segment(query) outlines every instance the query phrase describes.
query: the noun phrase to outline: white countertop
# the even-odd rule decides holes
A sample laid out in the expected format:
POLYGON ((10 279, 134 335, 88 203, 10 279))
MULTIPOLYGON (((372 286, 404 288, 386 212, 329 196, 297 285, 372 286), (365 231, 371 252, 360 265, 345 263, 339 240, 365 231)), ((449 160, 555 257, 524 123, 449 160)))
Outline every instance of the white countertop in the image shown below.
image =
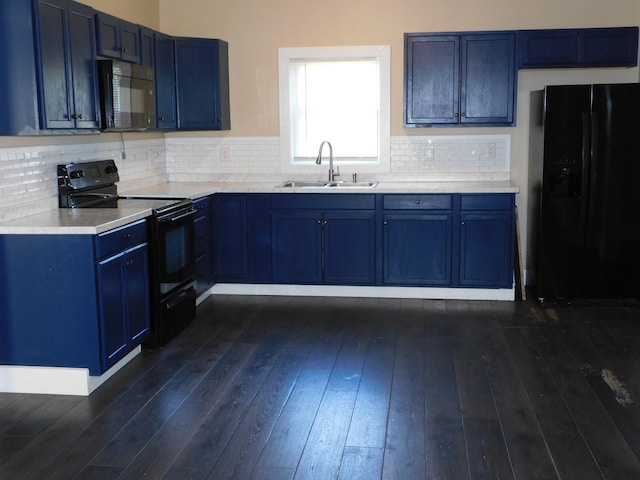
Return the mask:
POLYGON ((301 188, 277 187, 281 182, 207 182, 199 183, 177 182, 169 182, 139 189, 132 189, 128 191, 120 191, 121 196, 135 194, 153 197, 184 197, 194 199, 216 193, 328 193, 332 194, 351 193, 481 193, 518 193, 519 189, 508 181, 475 181, 455 182, 423 181, 410 182, 394 181, 380 181, 375 188, 328 188, 324 187, 314 188, 305 187, 301 188))
MULTIPOLYGON (((281 182, 205 182, 201 183, 173 182, 164 183, 137 189, 120 190, 120 195, 143 195, 151 197, 187 198, 195 199, 216 193, 320 193, 332 194, 353 193, 369 193, 373 194, 390 193, 518 193, 519 189, 507 181, 452 182, 424 181, 420 182, 380 181, 375 188, 299 188, 277 187, 281 182)), ((0 234, 98 234, 136 221, 152 214, 150 208, 107 208, 63 209, 57 208, 52 210, 0 223, 0 234)))
POLYGON ((70 209, 59 208, 52 210, 0 223, 0 234, 97 234, 132 223, 151 215, 151 209, 96 208, 78 209, 70 209))

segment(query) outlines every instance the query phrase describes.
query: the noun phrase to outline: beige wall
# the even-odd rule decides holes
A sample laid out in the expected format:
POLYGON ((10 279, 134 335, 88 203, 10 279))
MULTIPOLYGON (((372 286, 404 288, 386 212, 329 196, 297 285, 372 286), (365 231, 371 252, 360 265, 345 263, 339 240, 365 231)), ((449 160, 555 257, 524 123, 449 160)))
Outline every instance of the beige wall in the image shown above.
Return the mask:
POLYGON ((158 0, 78 0, 82 3, 90 6, 100 11, 111 14, 120 18, 155 29, 160 29, 160 13, 158 0))
POLYGON ((277 48, 281 47, 377 44, 391 44, 392 51, 392 135, 425 134, 425 130, 411 131, 402 128, 403 33, 414 31, 453 31, 585 26, 615 26, 640 24, 640 2, 636 0, 561 0, 455 0, 293 0, 180 0, 159 0, 161 29, 172 34, 222 38, 229 41, 232 126, 231 136, 278 136, 277 48))

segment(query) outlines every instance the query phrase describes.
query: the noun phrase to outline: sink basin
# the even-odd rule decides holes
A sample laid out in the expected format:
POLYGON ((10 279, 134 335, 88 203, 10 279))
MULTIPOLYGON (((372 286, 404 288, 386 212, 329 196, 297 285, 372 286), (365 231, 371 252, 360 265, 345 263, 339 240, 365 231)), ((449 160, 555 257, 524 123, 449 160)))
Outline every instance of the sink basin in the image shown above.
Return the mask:
POLYGON ((378 182, 359 182, 355 183, 351 182, 339 182, 317 181, 301 181, 289 180, 277 185, 277 187, 294 188, 373 188, 377 186, 378 182))
POLYGON ((327 183, 326 187, 335 188, 373 188, 377 186, 378 182, 359 182, 355 183, 351 182, 346 182, 342 183, 338 182, 334 182, 332 183, 327 183))
POLYGON ((322 188, 327 186, 328 182, 324 181, 296 181, 290 180, 292 181, 287 181, 277 186, 279 187, 298 188, 322 188))

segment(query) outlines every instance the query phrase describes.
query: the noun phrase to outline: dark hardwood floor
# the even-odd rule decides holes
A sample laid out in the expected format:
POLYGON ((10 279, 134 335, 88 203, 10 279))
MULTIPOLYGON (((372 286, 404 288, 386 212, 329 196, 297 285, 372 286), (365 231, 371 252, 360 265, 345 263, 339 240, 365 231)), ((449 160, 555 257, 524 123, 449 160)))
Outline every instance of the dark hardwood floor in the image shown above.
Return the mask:
POLYGON ((640 310, 634 307, 577 306, 540 309, 535 303, 279 297, 215 296, 200 304, 196 321, 181 335, 160 351, 145 351, 89 397, 0 394, 0 479, 321 479, 470 479, 610 479, 640 479, 640 310))

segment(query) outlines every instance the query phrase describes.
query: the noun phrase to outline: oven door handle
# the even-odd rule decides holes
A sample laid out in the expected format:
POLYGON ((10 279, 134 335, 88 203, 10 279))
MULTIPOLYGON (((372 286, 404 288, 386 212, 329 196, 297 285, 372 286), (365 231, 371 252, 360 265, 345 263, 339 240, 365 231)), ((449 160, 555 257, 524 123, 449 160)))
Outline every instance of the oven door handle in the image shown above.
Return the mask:
POLYGON ((158 218, 159 223, 160 222, 165 222, 169 221, 171 222, 175 222, 187 217, 192 216, 196 214, 196 210, 194 208, 193 210, 189 210, 189 211, 180 215, 176 216, 167 215, 166 217, 162 217, 158 218))

